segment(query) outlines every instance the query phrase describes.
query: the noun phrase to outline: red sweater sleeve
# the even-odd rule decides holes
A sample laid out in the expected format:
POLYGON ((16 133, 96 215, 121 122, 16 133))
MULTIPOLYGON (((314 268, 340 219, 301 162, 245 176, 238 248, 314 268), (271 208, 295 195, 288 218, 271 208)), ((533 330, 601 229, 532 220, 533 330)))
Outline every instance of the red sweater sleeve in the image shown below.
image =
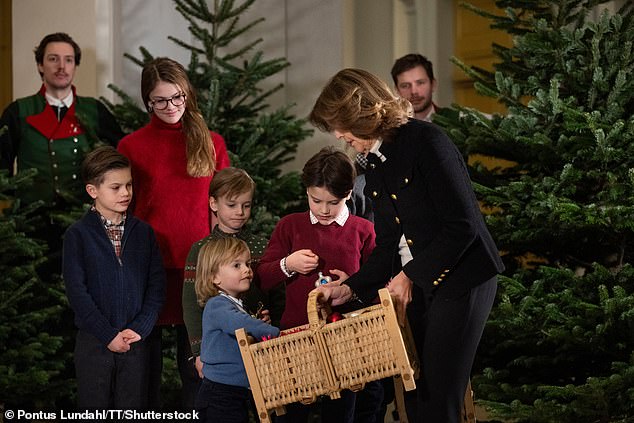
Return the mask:
POLYGON ((230 160, 228 154, 227 148, 224 139, 220 134, 211 131, 212 140, 214 145, 216 160, 216 172, 221 170, 226 167, 230 166, 230 160))
POLYGON ((260 260, 256 270, 261 289, 267 291, 275 287, 289 278, 281 271, 280 260, 291 253, 292 244, 291 235, 294 231, 287 225, 288 219, 282 218, 275 227, 264 253, 260 260))

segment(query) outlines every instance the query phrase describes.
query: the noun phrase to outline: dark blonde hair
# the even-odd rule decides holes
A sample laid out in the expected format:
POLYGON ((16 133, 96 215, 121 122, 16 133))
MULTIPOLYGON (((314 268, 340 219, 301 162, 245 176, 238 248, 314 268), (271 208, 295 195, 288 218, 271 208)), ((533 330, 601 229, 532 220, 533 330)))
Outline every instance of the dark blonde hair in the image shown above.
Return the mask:
POLYGON ((353 188, 356 174, 354 166, 350 158, 342 151, 338 150, 331 146, 323 148, 306 162, 302 172, 301 179, 303 184, 306 188, 315 187, 325 188, 331 194, 335 197, 340 199, 345 198, 349 195, 353 188))
POLYGON ((348 68, 340 71, 332 77, 322 91, 315 103, 309 117, 310 122, 322 131, 329 132, 336 130, 349 132, 362 139, 375 139, 388 137, 392 131, 407 121, 407 109, 409 102, 394 95, 386 83, 371 73, 361 69, 348 68))
POLYGON ((250 254, 248 246, 243 240, 233 237, 228 237, 211 240, 205 243, 199 251, 196 270, 195 287, 198 303, 202 308, 210 298, 219 295, 220 291, 217 286, 213 283, 213 279, 219 271, 220 266, 227 264, 237 257, 246 252, 250 254))
POLYGON ((209 187, 209 197, 213 197, 217 200, 221 197, 225 197, 230 199, 241 194, 248 192, 253 195, 256 187, 255 183, 245 170, 233 167, 224 168, 214 175, 209 187))
POLYGON ((192 86, 183 66, 174 60, 164 57, 153 59, 144 66, 142 73, 141 89, 142 99, 149 113, 153 111, 150 105, 150 94, 159 82, 164 82, 176 85, 186 96, 185 110, 182 119, 183 132, 186 140, 187 172, 192 177, 212 176, 215 171, 216 154, 209 129, 206 124, 198 107, 195 91, 192 86))

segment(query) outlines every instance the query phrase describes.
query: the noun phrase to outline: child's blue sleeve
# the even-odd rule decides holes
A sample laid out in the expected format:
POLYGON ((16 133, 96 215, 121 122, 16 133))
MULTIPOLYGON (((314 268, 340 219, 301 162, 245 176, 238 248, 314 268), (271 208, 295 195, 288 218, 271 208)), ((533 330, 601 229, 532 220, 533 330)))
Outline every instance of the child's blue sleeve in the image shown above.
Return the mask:
POLYGON ((207 327, 216 329, 235 337, 235 330, 245 328, 246 332, 257 339, 264 337, 274 337, 279 335, 279 329, 261 320, 255 318, 247 314, 240 310, 227 299, 214 297, 208 301, 205 307, 203 319, 203 324, 207 327))

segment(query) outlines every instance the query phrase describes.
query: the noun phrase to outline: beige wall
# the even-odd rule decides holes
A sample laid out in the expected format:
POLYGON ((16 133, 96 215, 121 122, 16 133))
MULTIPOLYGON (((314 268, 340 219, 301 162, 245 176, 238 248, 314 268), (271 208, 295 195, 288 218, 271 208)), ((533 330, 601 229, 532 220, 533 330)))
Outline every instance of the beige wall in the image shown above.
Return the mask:
POLYGON ((82 48, 82 60, 76 75, 75 82, 79 92, 84 95, 94 95, 98 92, 97 83, 95 13, 95 2, 91 0, 49 0, 45 1, 37 0, 14 0, 12 4, 13 26, 13 96, 17 98, 32 94, 40 88, 41 82, 36 66, 33 51, 46 34, 54 32, 68 32, 82 48))
MULTIPOLYGON (((290 103, 294 104, 293 113, 300 117, 306 117, 322 87, 333 74, 345 67, 362 67, 379 75, 391 85, 389 71, 394 60, 407 52, 419 52, 428 56, 434 63, 440 84, 436 99, 442 105, 451 103, 450 78, 442 78, 449 65, 452 16, 446 5, 452 3, 445 0, 257 0, 240 22, 246 22, 251 18, 265 17, 266 21, 247 34, 248 41, 261 36, 264 40, 258 47, 267 59, 286 57, 291 64, 290 68, 266 81, 265 85, 285 84, 285 88, 271 99, 272 107, 278 107, 290 103)), ((140 69, 122 56, 126 52, 138 57, 140 45, 146 47, 155 55, 166 55, 187 63, 188 55, 166 37, 171 34, 190 42, 186 23, 174 9, 172 0, 13 0, 13 92, 15 99, 35 92, 41 84, 33 58, 33 48, 45 34, 59 31, 68 32, 82 48, 82 62, 76 74, 75 84, 82 95, 101 96, 117 101, 107 84, 112 82, 139 99, 140 69)), ((330 135, 315 131, 315 135, 301 144, 296 159, 288 168, 299 169, 307 159, 324 145, 339 143, 330 135)))

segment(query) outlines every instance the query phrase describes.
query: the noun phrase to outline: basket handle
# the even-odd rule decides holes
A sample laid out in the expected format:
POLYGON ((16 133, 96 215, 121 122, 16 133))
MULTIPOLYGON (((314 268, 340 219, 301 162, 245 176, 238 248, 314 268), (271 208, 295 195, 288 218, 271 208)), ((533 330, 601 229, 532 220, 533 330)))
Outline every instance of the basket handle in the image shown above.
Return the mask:
POLYGON ((320 305, 319 299, 325 295, 319 290, 314 288, 309 294, 307 302, 307 311, 309 322, 311 328, 320 327, 324 325, 327 317, 331 312, 331 308, 329 303, 321 303, 320 305))

